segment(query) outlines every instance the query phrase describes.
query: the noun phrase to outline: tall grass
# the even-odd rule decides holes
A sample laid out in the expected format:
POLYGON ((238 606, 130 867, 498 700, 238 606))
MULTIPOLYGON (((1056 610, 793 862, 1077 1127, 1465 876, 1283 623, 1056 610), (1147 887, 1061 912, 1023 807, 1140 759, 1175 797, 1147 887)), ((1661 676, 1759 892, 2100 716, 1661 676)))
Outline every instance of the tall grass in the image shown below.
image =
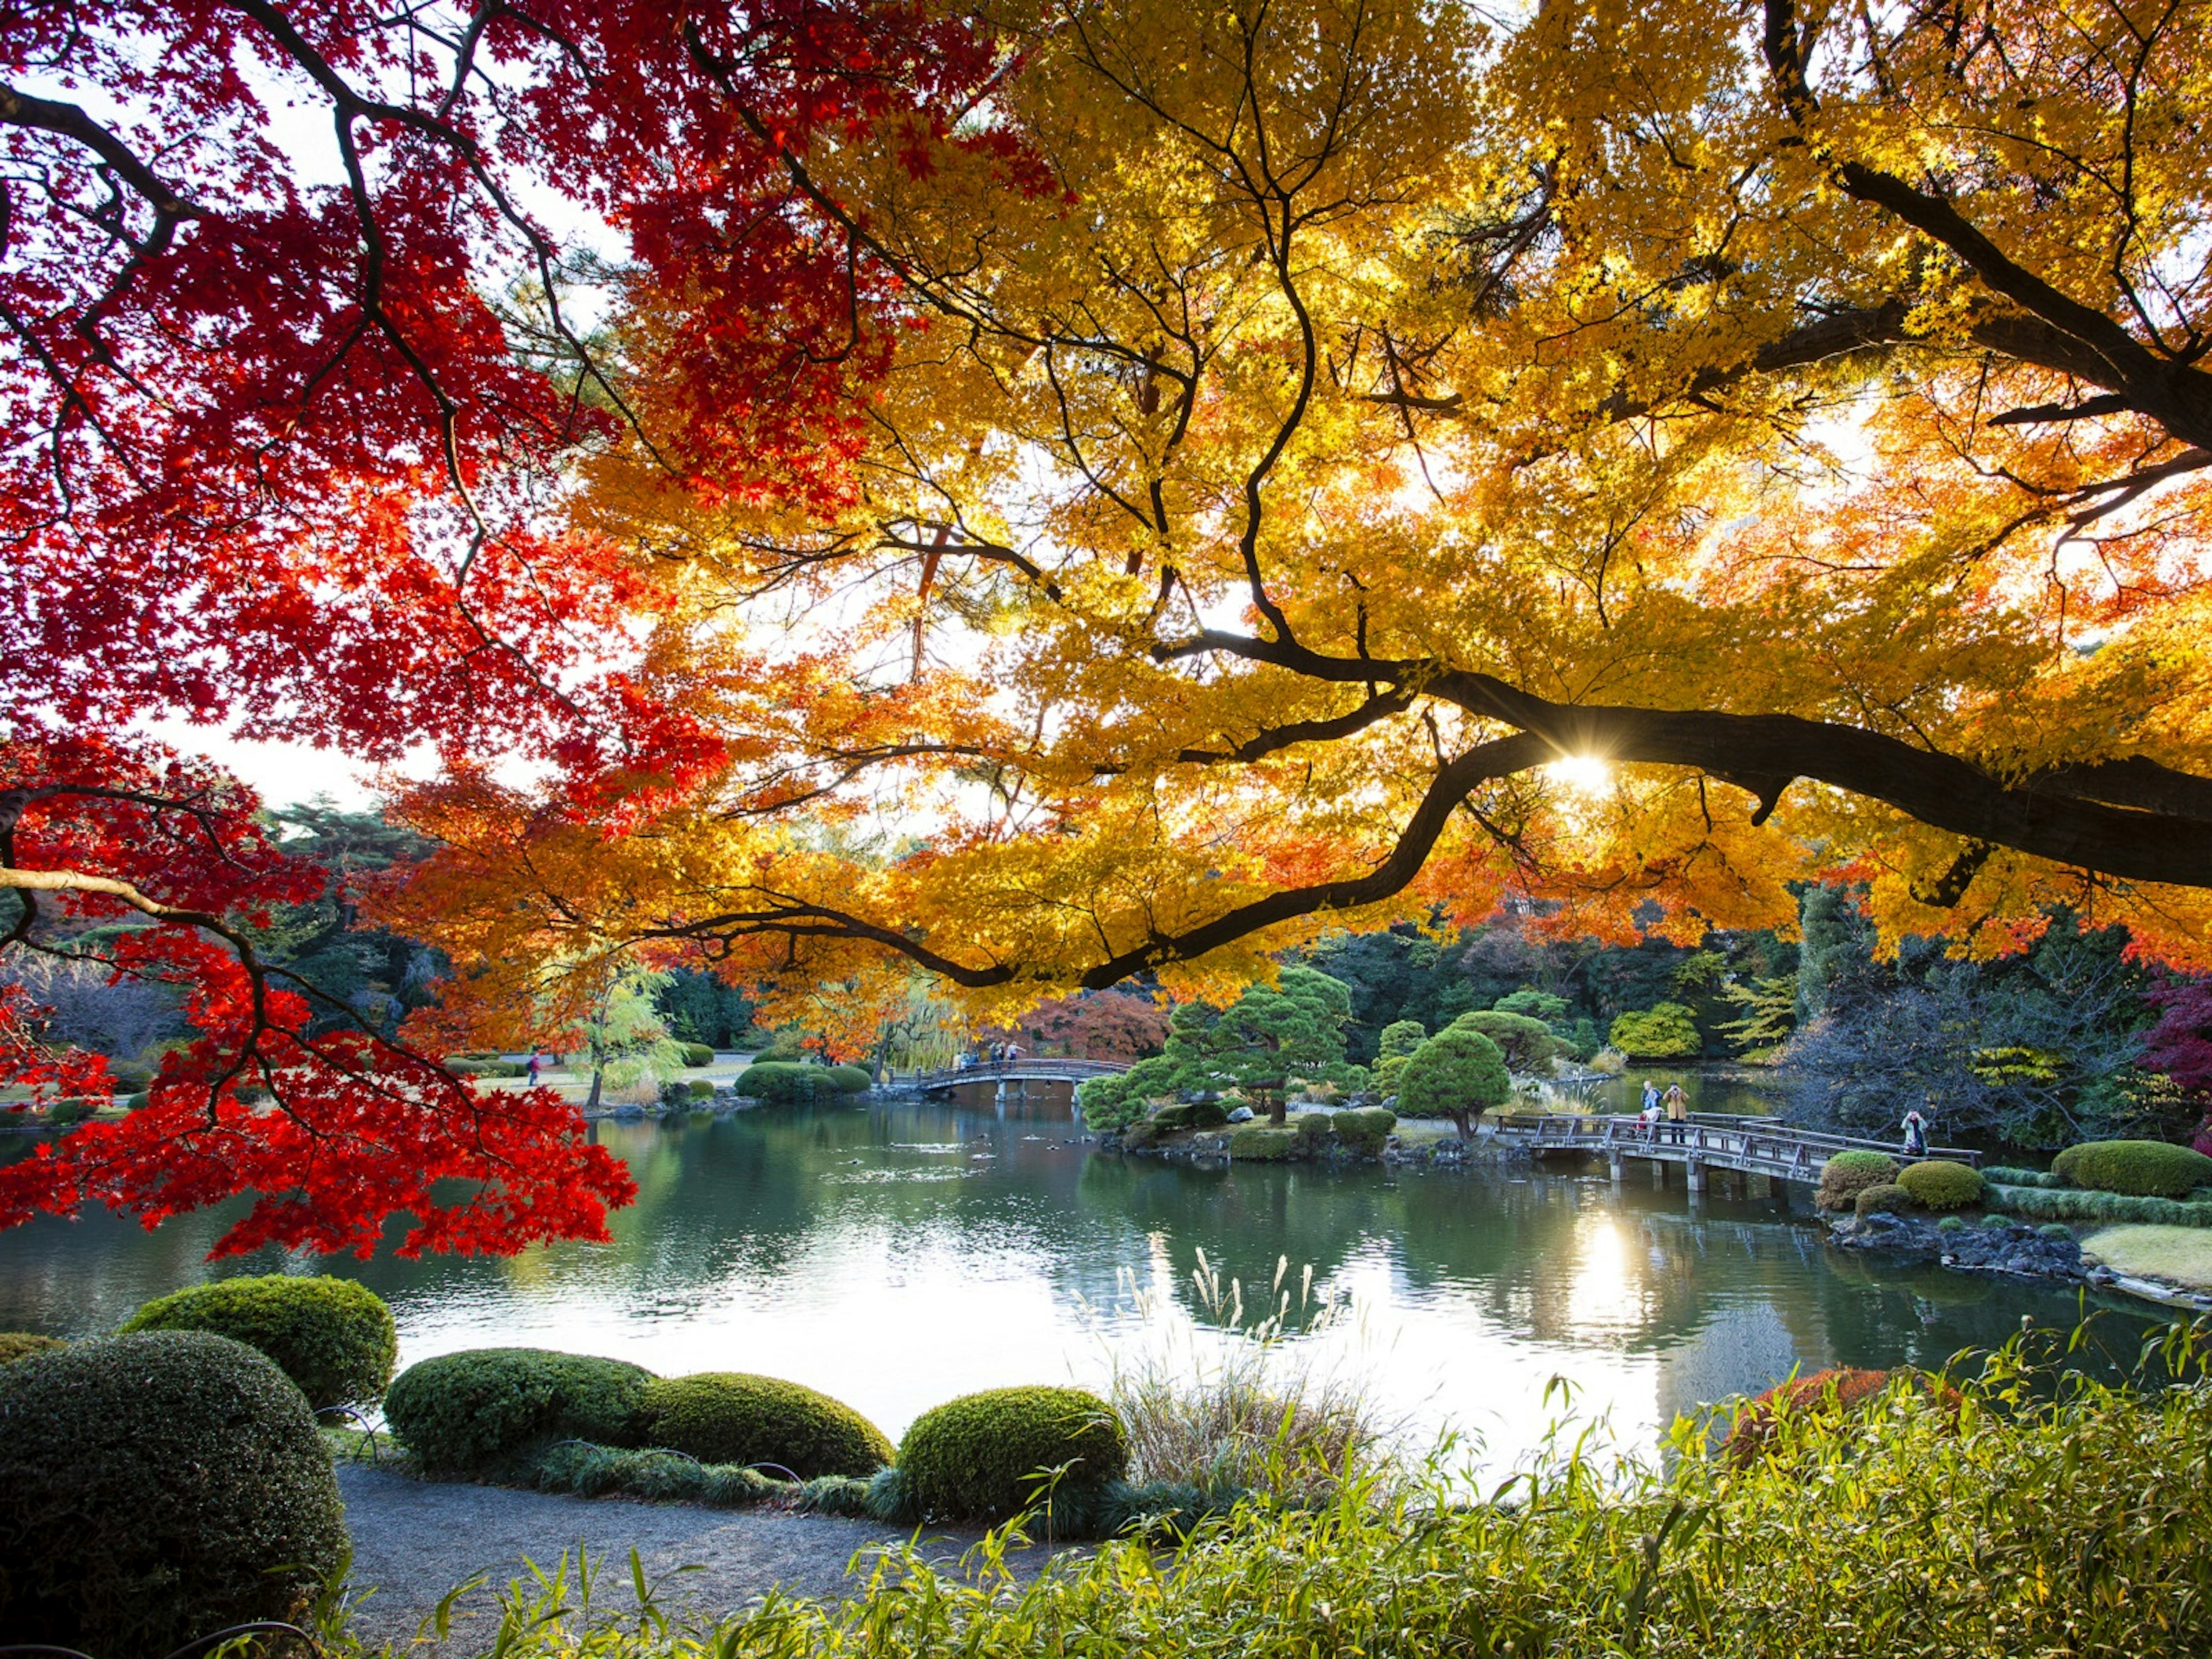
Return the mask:
POLYGON ((1183 1322, 1170 1299, 1142 1287, 1126 1268, 1120 1279, 1121 1302, 1139 1321, 1176 1337, 1161 1345, 1116 1346, 1108 1394, 1128 1431, 1132 1483, 1190 1487, 1206 1496, 1260 1492, 1295 1505, 1329 1501, 1349 1478, 1387 1471, 1388 1428, 1360 1392, 1340 1376, 1321 1373, 1299 1351, 1297 1340, 1322 1338, 1354 1316, 1343 1299, 1316 1295, 1312 1267, 1303 1268, 1292 1290, 1287 1256, 1279 1260, 1264 1310, 1247 1310, 1240 1281, 1224 1278, 1201 1250, 1190 1279, 1195 1317, 1183 1322))
POLYGON ((954 1574, 933 1567, 918 1546, 893 1547, 870 1560, 856 1600, 842 1608, 780 1599, 727 1623, 689 1622, 638 1582, 646 1608, 579 1613, 574 1574, 514 1586, 495 1648, 503 1659, 2172 1659, 2212 1651, 2212 1400, 2202 1328, 2170 1337, 2161 1363, 2185 1380, 2174 1388, 2109 1388, 2016 1342, 1936 1390, 1902 1380, 1851 1413, 1779 1411, 1765 1455, 1740 1468, 1708 1451, 1710 1424, 1680 1422, 1664 1458, 1622 1468, 1583 1459, 1567 1438, 1564 1458, 1472 1504, 1434 1468, 1395 1480, 1354 1473, 1322 1508, 1298 1511, 1256 1498, 1202 1526, 1173 1553, 1121 1540, 1024 1579, 1007 1554, 1019 1534, 994 1534, 954 1574))

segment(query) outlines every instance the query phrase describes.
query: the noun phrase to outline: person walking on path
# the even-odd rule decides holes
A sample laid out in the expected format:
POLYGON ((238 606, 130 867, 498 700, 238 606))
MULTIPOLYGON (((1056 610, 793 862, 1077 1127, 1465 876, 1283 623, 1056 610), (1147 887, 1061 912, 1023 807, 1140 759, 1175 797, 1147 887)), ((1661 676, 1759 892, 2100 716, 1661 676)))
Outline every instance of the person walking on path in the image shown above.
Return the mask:
POLYGON ((540 1063, 538 1055, 533 1051, 529 1058, 526 1074, 526 1088, 534 1089, 540 1085, 540 1063))

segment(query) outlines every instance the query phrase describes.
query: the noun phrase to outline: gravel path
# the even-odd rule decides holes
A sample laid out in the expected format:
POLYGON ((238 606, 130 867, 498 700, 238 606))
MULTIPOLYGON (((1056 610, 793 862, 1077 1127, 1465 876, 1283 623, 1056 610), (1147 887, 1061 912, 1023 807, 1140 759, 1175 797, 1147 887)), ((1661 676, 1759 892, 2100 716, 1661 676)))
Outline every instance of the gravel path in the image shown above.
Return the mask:
MULTIPOLYGON (((628 1555, 636 1547, 650 1583, 690 1565, 704 1569, 669 1578, 660 1593, 704 1614, 724 1615, 777 1585, 793 1594, 836 1600, 857 1589, 863 1579, 848 1577, 848 1565, 857 1552, 908 1534, 866 1521, 757 1510, 731 1510, 610 1498, 588 1499, 465 1484, 422 1481, 387 1469, 341 1462, 337 1471, 355 1548, 352 1580, 359 1589, 375 1588, 356 1617, 355 1628, 372 1649, 386 1642, 404 1649, 448 1589, 482 1572, 489 1582, 459 1600, 448 1643, 414 1650, 455 1656, 477 1652, 496 1631, 498 1592, 527 1572, 526 1561, 549 1569, 580 1546, 605 1567, 595 1588, 594 1604, 617 1608, 634 1606, 628 1555)), ((954 1564, 974 1535, 946 1534, 931 1553, 945 1565, 954 1564)), ((1042 1565, 1042 1550, 1024 1560, 1031 1570, 1042 1565)))

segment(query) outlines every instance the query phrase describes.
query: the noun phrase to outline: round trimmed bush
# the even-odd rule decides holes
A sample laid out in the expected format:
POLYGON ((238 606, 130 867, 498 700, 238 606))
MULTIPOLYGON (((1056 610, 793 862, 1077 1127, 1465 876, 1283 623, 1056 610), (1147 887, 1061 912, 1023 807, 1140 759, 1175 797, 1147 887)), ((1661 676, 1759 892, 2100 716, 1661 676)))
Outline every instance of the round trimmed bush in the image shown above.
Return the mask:
POLYGON ((2129 1195, 2185 1199, 2197 1187, 2212 1185, 2212 1158, 2187 1146, 2148 1140, 2112 1140, 2081 1144, 2063 1151, 2053 1162, 2054 1173, 2075 1185, 2087 1189, 2129 1195))
POLYGON ((391 1380, 397 1355, 396 1329, 391 1311, 379 1297, 357 1282, 328 1276, 276 1275, 232 1278, 187 1287, 145 1304, 120 1328, 125 1333, 150 1330, 204 1330, 240 1340, 270 1358, 298 1386, 311 1407, 319 1408, 380 1399, 391 1380))
POLYGON ((1885 1154, 1867 1150, 1847 1150, 1833 1156, 1824 1164, 1815 1200, 1818 1208, 1830 1212, 1852 1208, 1858 1194, 1873 1186, 1896 1184, 1900 1170, 1897 1162, 1885 1154))
POLYGON ((783 1061, 759 1061, 748 1067, 737 1079, 732 1088, 738 1096, 777 1103, 807 1103, 827 1098, 839 1092, 830 1068, 783 1061))
POLYGON ((1856 1194, 1853 1203, 1855 1213, 1861 1216, 1901 1213, 1913 1207, 1914 1200, 1909 1190, 1900 1184, 1882 1183, 1863 1188, 1856 1194))
POLYGON ((1982 1176, 1970 1166, 1950 1160, 1924 1160, 1905 1167, 1896 1179, 1917 1205, 1932 1211, 1942 1212, 1963 1208, 1980 1202, 1985 1188, 1982 1176))
POLYGON ((430 1474, 475 1474, 509 1468, 550 1441, 578 1439, 613 1446, 638 1445, 653 1373, 628 1362, 526 1348, 466 1350, 422 1360, 398 1376, 386 1395, 385 1413, 391 1427, 430 1474))
POLYGON ((860 1066, 848 1064, 836 1064, 826 1068, 835 1088, 841 1093, 855 1094, 867 1091, 872 1085, 872 1080, 867 1070, 860 1066))
POLYGON ((0 1332, 0 1366, 34 1355, 68 1346, 63 1339, 33 1333, 15 1332, 0 1332))
POLYGON ((1378 1157, 1397 1121, 1395 1113, 1385 1108, 1376 1107, 1338 1111, 1332 1115, 1331 1124, 1339 1141, 1357 1156, 1378 1157))
POLYGON ((1289 1127, 1276 1128, 1262 1122, 1243 1124, 1236 1128, 1228 1138, 1228 1151, 1232 1162, 1276 1162, 1290 1160, 1299 1149, 1299 1137, 1289 1127))
POLYGON ((1127 1457, 1126 1434, 1119 1417, 1106 1401, 1086 1390, 1042 1386, 1002 1389, 967 1395, 927 1412, 909 1427, 897 1450, 897 1463, 906 1501, 929 1518, 998 1522, 1024 1511, 1042 1496, 1047 1471, 1072 1464, 1060 1478, 1062 1488, 1094 1489, 1125 1476, 1127 1457))
POLYGON ((694 1068, 704 1068, 711 1066, 714 1062, 715 1052, 710 1046, 694 1042, 683 1042, 678 1045, 684 1066, 694 1068))
POLYGON ((200 1331, 156 1331, 83 1341, 0 1368, 0 1629, 9 1641, 52 1643, 110 1656, 158 1655, 235 1623, 293 1618, 343 1558, 349 1542, 331 1463, 302 1395, 269 1358, 242 1343, 200 1331))
POLYGON ((766 1376, 736 1373, 703 1373, 653 1382, 645 1393, 642 1437, 650 1446, 680 1451, 708 1464, 777 1464, 805 1480, 824 1475, 866 1476, 893 1462, 893 1447, 878 1428, 849 1406, 800 1384, 766 1376))

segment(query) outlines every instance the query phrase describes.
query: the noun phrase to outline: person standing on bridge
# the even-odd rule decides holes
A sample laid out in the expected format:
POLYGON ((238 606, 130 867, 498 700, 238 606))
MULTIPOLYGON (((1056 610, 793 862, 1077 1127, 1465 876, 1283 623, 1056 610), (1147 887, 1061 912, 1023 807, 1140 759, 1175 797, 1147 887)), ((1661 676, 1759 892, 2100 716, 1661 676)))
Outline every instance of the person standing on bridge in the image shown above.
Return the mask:
POLYGON ((1907 1158, 1924 1158, 1928 1150, 1927 1121, 1917 1108, 1908 1110, 1901 1122, 1903 1133, 1902 1152, 1907 1158))
POLYGON ((1670 1125, 1680 1126, 1686 1122, 1687 1096, 1677 1081, 1670 1085, 1664 1097, 1666 1116, 1670 1125))

